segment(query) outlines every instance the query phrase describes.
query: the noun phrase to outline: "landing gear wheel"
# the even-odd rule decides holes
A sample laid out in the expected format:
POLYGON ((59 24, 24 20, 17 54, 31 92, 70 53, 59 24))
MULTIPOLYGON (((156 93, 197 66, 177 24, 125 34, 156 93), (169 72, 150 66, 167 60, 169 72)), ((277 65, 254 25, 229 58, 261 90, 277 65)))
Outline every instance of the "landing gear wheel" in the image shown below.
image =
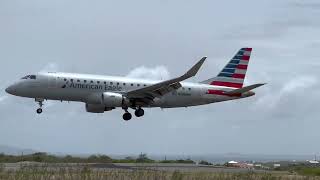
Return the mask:
POLYGON ((37 108, 37 113, 40 114, 44 111, 40 108, 38 110, 37 108))
POLYGON ((42 107, 43 107, 43 103, 44 99, 38 98, 36 98, 35 101, 38 102, 39 106, 41 106, 37 109, 36 113, 37 111, 37 114, 41 114, 43 112, 42 107))
POLYGON ((136 117, 142 117, 144 114, 144 110, 140 108, 136 110, 135 113, 136 117))
POLYGON ((126 122, 127 121, 131 120, 132 116, 129 112, 127 112, 123 114, 123 118, 126 122))

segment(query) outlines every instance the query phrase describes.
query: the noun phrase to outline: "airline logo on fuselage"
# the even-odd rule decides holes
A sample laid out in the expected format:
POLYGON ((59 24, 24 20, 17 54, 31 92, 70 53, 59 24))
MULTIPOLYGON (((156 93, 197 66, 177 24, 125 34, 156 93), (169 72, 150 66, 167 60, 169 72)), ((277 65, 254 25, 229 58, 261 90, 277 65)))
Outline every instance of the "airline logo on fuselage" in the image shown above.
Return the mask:
POLYGON ((122 87, 114 85, 105 85, 89 84, 74 83, 68 84, 70 83, 66 83, 66 84, 62 86, 62 88, 66 88, 81 89, 95 90, 112 91, 122 91, 122 87))

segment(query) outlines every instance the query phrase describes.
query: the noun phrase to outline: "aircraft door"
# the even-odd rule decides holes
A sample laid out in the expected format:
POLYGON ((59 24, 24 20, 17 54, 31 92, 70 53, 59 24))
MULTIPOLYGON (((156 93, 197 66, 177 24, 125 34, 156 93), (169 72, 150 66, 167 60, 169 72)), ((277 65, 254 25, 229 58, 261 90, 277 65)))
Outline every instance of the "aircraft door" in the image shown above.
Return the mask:
POLYGON ((48 88, 57 88, 57 77, 55 77, 49 76, 48 79, 48 88))

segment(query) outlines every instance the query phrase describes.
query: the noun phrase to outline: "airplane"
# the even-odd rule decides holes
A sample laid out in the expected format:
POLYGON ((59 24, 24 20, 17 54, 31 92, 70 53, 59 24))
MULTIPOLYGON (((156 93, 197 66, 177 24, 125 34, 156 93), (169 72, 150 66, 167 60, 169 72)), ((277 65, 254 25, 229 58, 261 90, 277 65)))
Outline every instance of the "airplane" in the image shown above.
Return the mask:
POLYGON ((243 86, 252 50, 252 48, 241 48, 217 76, 198 83, 181 82, 195 76, 207 58, 204 57, 194 65, 191 69, 181 76, 171 79, 163 81, 148 80, 142 79, 133 79, 126 77, 105 76, 99 75, 64 73, 57 72, 39 73, 26 76, 4 90, 9 94, 22 97, 33 98, 40 105, 36 112, 40 115, 43 111, 42 108, 45 100, 73 101, 85 103, 86 111, 92 113, 103 113, 118 108, 124 109, 123 119, 127 121, 133 118, 128 108, 134 109, 136 117, 141 117, 145 114, 143 108, 150 108, 154 107, 167 108, 173 108, 195 106, 227 101, 241 99, 256 95, 252 90, 265 84, 255 84, 245 87, 243 86))

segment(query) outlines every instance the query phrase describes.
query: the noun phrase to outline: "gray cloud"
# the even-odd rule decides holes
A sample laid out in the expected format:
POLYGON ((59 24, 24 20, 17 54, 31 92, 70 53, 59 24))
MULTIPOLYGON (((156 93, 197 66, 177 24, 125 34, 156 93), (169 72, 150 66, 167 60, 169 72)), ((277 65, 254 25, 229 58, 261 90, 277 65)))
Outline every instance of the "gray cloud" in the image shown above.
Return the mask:
POLYGON ((132 71, 128 73, 127 77, 134 78, 139 78, 155 80, 164 80, 169 79, 170 75, 170 74, 166 67, 162 66, 157 66, 154 68, 150 68, 142 66, 134 69, 132 71))
POLYGON ((267 88, 268 92, 263 96, 257 100, 255 108, 259 108, 273 114, 287 114, 283 117, 287 117, 293 118, 301 114, 304 116, 306 112, 300 112, 299 109, 293 109, 292 106, 297 104, 305 98, 305 93, 314 91, 312 90, 317 88, 318 84, 318 78, 314 76, 302 75, 304 76, 299 76, 292 79, 284 83, 282 87, 277 91, 273 88, 267 88), (290 104, 292 105, 287 108, 282 107, 290 104))
POLYGON ((2 103, 9 97, 7 96, 1 96, 0 99, 0 103, 2 103))
POLYGON ((314 0, 309 0, 307 1, 300 1, 290 2, 290 4, 292 7, 305 9, 318 10, 320 9, 320 3, 318 1, 314 0))
POLYGON ((58 64, 53 62, 49 63, 42 68, 39 72, 41 73, 52 72, 62 72, 62 71, 58 64))

